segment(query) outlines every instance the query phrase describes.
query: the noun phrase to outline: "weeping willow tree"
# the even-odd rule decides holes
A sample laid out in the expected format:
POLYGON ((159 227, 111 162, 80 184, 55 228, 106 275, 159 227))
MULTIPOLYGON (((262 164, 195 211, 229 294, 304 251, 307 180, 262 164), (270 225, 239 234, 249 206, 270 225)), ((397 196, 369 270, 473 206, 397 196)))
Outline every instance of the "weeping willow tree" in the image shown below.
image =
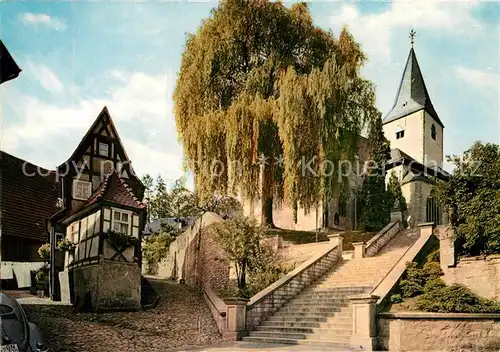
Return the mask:
POLYGON ((273 226, 272 211, 274 203, 284 201, 307 211, 337 194, 345 188, 345 177, 341 177, 337 161, 354 159, 360 127, 376 113, 372 85, 360 77, 359 70, 366 58, 350 34, 344 28, 337 39, 332 33, 314 26, 306 4, 296 4, 287 9, 282 3, 263 0, 223 0, 202 23, 196 33, 188 36, 174 95, 174 106, 177 129, 184 149, 187 167, 194 173, 196 190, 201 197, 209 197, 215 194, 239 194, 247 200, 262 200, 262 224, 273 226))

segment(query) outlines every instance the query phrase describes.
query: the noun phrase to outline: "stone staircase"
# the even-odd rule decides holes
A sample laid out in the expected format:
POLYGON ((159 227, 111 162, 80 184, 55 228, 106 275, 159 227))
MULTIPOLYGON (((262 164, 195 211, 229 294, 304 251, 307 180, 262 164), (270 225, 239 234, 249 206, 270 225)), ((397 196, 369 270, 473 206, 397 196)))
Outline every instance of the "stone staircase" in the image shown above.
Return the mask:
POLYGON ((352 308, 349 303, 349 296, 371 292, 404 254, 409 247, 417 240, 419 234, 402 231, 391 240, 374 257, 357 258, 343 261, 330 272, 286 303, 276 312, 265 320, 242 340, 265 343, 298 344, 306 344, 342 348, 348 348, 352 332, 352 308))

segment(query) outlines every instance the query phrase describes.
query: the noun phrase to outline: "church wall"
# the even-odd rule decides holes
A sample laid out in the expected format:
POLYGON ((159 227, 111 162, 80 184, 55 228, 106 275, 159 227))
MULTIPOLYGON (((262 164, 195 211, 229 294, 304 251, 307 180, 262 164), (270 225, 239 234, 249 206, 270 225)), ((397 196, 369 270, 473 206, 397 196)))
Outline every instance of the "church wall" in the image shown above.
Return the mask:
POLYGON ((423 145, 424 150, 425 164, 429 164, 433 165, 436 164, 441 167, 443 163, 443 129, 426 111, 424 114, 423 132, 424 146, 423 145), (433 123, 436 129, 436 140, 432 139, 431 132, 431 127, 433 123))
POLYGON ((426 221, 426 202, 429 195, 431 191, 432 186, 426 182, 420 181, 414 181, 401 185, 403 195, 407 201, 408 209, 408 215, 412 216, 408 224, 409 226, 413 228, 417 226, 418 224, 426 221))
MULTIPOLYGON (((273 211, 273 217, 274 223, 278 228, 297 230, 306 230, 304 231, 314 230, 318 227, 320 227, 322 222, 322 207, 319 207, 318 212, 318 221, 316 224, 316 211, 314 208, 307 214, 303 208, 298 208, 298 219, 297 224, 294 223, 293 218, 293 208, 285 203, 276 206, 273 211)), ((255 201, 252 205, 250 201, 245 201, 243 205, 244 215, 255 217, 260 223, 261 215, 261 206, 260 201, 255 201)))
POLYGON ((422 128, 424 116, 424 111, 421 110, 407 116, 383 125, 385 137, 390 141, 391 148, 398 148, 418 161, 423 162, 423 141, 422 128), (404 131, 404 137, 396 140, 396 133, 399 129, 399 125, 404 131))

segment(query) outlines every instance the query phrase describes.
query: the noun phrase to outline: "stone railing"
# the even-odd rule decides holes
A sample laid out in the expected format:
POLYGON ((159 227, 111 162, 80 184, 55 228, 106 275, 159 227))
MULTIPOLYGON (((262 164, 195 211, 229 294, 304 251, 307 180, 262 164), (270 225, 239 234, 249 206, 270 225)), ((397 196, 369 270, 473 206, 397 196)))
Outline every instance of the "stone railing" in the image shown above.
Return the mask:
POLYGON ((333 235, 329 238, 332 245, 318 253, 315 257, 307 261, 283 277, 255 295, 250 300, 247 304, 246 321, 246 330, 251 330, 269 315, 277 311, 285 303, 331 269, 337 262, 342 260, 342 238, 337 235, 333 235))
POLYGON ((468 351, 479 351, 481 347, 489 343, 500 341, 500 314, 458 313, 399 312, 401 313, 377 313, 377 323, 379 335, 378 344, 380 349, 392 351, 449 351, 453 350, 468 351))
POLYGON ((215 292, 213 292, 208 286, 204 285, 202 286, 203 294, 204 298, 213 316, 219 331, 222 335, 226 329, 226 305, 221 298, 218 297, 215 292))
POLYGON ((390 223, 381 230, 377 235, 372 238, 366 243, 365 252, 364 256, 368 257, 373 256, 378 253, 380 249, 392 239, 400 230, 400 222, 396 221, 390 223))
POLYGON ((407 249, 405 253, 396 263, 392 268, 373 290, 371 294, 378 297, 377 305, 381 305, 395 286, 405 271, 406 269, 406 263, 416 260, 425 254, 427 254, 430 249, 437 244, 437 239, 433 234, 433 228, 432 224, 426 223, 424 224, 420 224, 420 236, 414 244, 407 249))

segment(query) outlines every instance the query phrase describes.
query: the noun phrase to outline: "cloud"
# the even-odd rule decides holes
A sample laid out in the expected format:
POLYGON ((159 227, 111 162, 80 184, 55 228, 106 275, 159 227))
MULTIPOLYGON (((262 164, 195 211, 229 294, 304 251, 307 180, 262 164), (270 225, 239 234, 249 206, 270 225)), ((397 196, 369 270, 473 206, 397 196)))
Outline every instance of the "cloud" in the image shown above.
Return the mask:
POLYGON ((63 105, 44 102, 33 96, 19 95, 13 99, 5 100, 16 116, 5 123, 1 140, 3 150, 47 168, 53 168, 64 161, 73 151, 104 106, 108 108, 136 172, 140 176, 146 173, 154 175, 161 173, 164 178, 173 180, 182 176, 182 147, 178 144, 172 108, 172 92, 176 77, 170 73, 150 75, 140 72, 126 72, 114 71, 115 78, 107 94, 103 94, 102 98, 88 99, 77 98, 76 102, 70 105, 63 105), (122 81, 119 77, 126 78, 126 82, 122 81))
POLYGON ((48 67, 43 65, 39 65, 32 62, 28 62, 27 67, 28 67, 28 71, 33 78, 38 81, 43 88, 49 92, 54 93, 61 93, 64 91, 64 87, 62 83, 54 72, 48 67))
POLYGON ((476 69, 467 68, 462 66, 454 66, 453 70, 458 78, 462 80, 466 83, 476 88, 481 89, 487 92, 491 92, 496 93, 496 97, 498 97, 500 86, 500 74, 489 71, 484 71, 476 69))
POLYGON ((418 1, 399 1, 393 2, 388 10, 378 13, 363 13, 353 4, 345 4, 341 7, 339 12, 330 17, 330 24, 337 31, 346 25, 373 60, 388 63, 391 59, 391 48, 390 44, 392 36, 396 31, 415 28, 418 34, 420 30, 438 30, 453 31, 457 36, 465 33, 472 28, 480 28, 481 24, 474 19, 471 13, 472 8, 478 4, 474 2, 461 2, 449 3, 433 0, 420 0, 418 1))
POLYGON ((51 29, 58 31, 65 31, 67 28, 66 24, 61 20, 46 14, 40 13, 31 13, 27 12, 29 13, 24 13, 20 15, 20 19, 25 25, 38 26, 45 26, 51 29))

